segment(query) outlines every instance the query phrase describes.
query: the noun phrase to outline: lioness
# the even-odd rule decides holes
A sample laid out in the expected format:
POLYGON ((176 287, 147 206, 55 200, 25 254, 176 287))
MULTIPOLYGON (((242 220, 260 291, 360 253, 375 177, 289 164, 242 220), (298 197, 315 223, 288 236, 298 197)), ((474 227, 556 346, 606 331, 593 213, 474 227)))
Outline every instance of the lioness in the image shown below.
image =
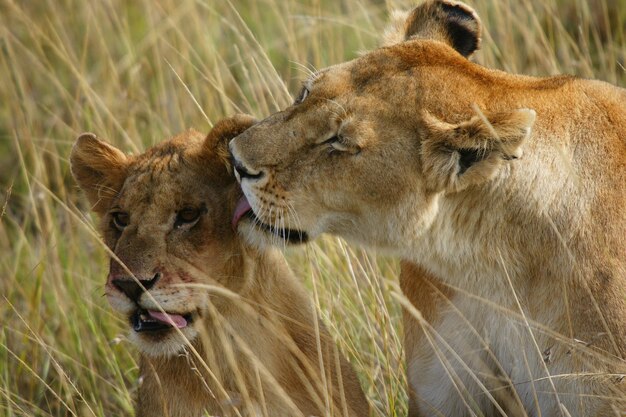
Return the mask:
POLYGON ((625 412, 626 292, 626 90, 602 82, 571 77, 534 78, 488 69, 467 60, 480 44, 481 21, 469 6, 455 1, 430 1, 399 17, 385 37, 386 45, 349 62, 323 69, 307 79, 294 104, 252 127, 231 142, 230 148, 242 187, 260 227, 245 225, 248 236, 258 244, 269 235, 298 235, 304 240, 328 232, 400 256, 404 261, 400 285, 410 303, 405 303, 406 347, 411 416, 529 415, 534 416, 615 416, 625 412))
POLYGON ((361 417, 368 415, 368 405, 353 369, 337 350, 300 283, 293 276, 281 254, 273 249, 256 250, 240 240, 230 221, 241 192, 228 167, 227 142, 254 122, 252 118, 241 115, 219 122, 207 137, 190 130, 154 146, 141 155, 128 156, 89 133, 79 136, 71 154, 72 173, 101 219, 101 231, 112 258, 105 288, 110 305, 130 321, 130 338, 141 351, 140 372, 143 381, 139 388, 136 412, 138 417, 166 416, 199 417, 205 410, 214 416, 320 416, 335 415, 361 417))

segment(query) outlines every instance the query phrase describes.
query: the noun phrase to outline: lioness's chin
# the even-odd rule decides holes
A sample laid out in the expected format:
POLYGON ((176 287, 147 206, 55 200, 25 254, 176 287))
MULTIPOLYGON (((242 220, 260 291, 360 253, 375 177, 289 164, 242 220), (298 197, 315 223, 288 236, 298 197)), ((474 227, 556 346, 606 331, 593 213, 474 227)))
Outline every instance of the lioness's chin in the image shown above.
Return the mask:
POLYGON ((198 335, 198 331, 191 326, 178 330, 174 328, 152 332, 138 332, 132 329, 130 330, 129 339, 140 351, 146 355, 154 357, 174 356, 184 352, 189 345, 195 340, 198 335))
POLYGON ((251 213, 239 222, 237 227, 240 235, 245 239, 247 243, 254 246, 263 248, 269 246, 284 246, 287 244, 300 244, 308 242, 311 237, 309 232, 291 229, 276 229, 260 221, 251 213))

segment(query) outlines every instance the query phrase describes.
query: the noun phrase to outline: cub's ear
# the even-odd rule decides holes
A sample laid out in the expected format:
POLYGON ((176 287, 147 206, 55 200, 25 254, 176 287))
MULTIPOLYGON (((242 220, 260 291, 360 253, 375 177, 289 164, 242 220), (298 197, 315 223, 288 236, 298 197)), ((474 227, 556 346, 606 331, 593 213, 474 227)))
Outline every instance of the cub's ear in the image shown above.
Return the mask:
POLYGON ((427 185, 431 190, 454 192, 460 191, 471 185, 478 184, 492 179, 504 164, 511 160, 521 157, 523 143, 529 136, 536 117, 535 111, 530 109, 520 109, 512 111, 488 114, 480 114, 464 122, 457 124, 447 124, 428 113, 424 114, 425 130, 421 150, 422 166, 427 185))
POLYGON ((469 6, 459 1, 447 0, 428 0, 409 12, 395 12, 392 16, 392 23, 385 33, 383 44, 388 46, 412 39, 431 39, 443 42, 452 47, 465 57, 470 57, 480 46, 481 40, 482 24, 476 12, 469 6))
POLYGON ((231 174, 232 169, 228 147, 230 140, 242 133, 257 122, 255 118, 249 115, 243 114, 236 114, 236 115, 223 119, 217 122, 207 136, 203 146, 203 157, 209 156, 209 159, 217 158, 220 164, 231 174))
POLYGON ((85 192, 94 212, 103 215, 108 209, 112 200, 120 190, 126 178, 126 170, 130 159, 118 149, 100 140, 92 133, 83 133, 77 139, 72 149, 70 157, 71 172, 82 190, 85 192))

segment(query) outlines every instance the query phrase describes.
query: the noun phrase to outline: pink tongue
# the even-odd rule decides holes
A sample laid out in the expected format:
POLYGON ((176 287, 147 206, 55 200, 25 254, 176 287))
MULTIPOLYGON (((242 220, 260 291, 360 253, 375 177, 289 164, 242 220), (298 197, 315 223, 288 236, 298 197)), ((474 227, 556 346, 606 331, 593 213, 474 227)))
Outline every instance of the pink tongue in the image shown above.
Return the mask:
POLYGON ((232 224, 233 229, 236 229, 239 221, 247 212, 252 210, 250 205, 248 201, 245 196, 242 196, 238 202, 235 209, 232 220, 231 224, 232 224))
POLYGON ((183 328, 187 326, 187 322, 181 315, 164 313, 149 310, 147 311, 151 318, 174 327, 183 328))

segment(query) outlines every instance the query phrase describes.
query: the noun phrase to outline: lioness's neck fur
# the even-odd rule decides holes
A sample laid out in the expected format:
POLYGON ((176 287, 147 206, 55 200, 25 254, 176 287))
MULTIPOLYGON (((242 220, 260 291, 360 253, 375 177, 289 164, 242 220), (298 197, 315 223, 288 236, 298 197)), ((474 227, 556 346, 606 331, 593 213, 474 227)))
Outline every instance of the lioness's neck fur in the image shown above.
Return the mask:
MULTIPOLYGON (((401 256, 423 266, 417 272, 409 265, 403 265, 403 287, 430 274, 440 278, 448 292, 444 297, 431 291, 406 294, 417 308, 431 308, 429 324, 449 345, 429 341, 417 329, 407 343, 421 347, 421 353, 408 363, 409 379, 415 383, 417 396, 424 393, 420 387, 429 385, 428 363, 434 358, 423 353, 434 350, 464 352, 482 350, 490 354, 461 356, 472 368, 502 375, 511 381, 516 391, 500 392, 494 399, 509 406, 508 412, 518 416, 537 408, 547 415, 560 415, 559 402, 573 415, 607 416, 613 409, 599 398, 604 395, 615 399, 615 407, 624 406, 624 383, 626 344, 626 267, 623 260, 626 255, 626 194, 622 191, 626 182, 623 167, 626 155, 615 151, 626 147, 626 92, 601 82, 562 77, 546 79, 513 76, 464 61, 459 82, 452 85, 436 98, 425 94, 423 106, 438 115, 447 113, 462 117, 472 105, 498 112, 508 108, 530 107, 538 114, 532 134, 524 144, 522 162, 505 166, 491 182, 437 197, 437 213, 428 229, 413 230, 388 246, 406 247, 401 256), (516 405, 537 394, 536 405, 526 405, 524 412, 516 405), (476 89, 465 99, 467 89, 484 83, 490 87, 476 89), (576 398, 597 391, 598 400, 576 398), (470 325, 478 336, 467 329, 470 325), (603 233, 596 233, 599 224, 603 233)), ((410 218, 411 199, 398 206, 398 218, 410 218)), ((482 389, 475 386, 473 395, 483 399, 482 411, 492 408, 482 389)), ((426 394, 444 401, 443 392, 455 390, 452 383, 439 395, 426 394)), ((424 327, 408 314, 405 319, 419 329, 424 327)), ((486 390, 501 386, 501 382, 485 382, 486 390)), ((428 53, 437 53, 438 45, 427 45, 428 53)), ((451 366, 462 375, 459 363, 451 366)), ((442 405, 438 410, 453 410, 442 405)))

